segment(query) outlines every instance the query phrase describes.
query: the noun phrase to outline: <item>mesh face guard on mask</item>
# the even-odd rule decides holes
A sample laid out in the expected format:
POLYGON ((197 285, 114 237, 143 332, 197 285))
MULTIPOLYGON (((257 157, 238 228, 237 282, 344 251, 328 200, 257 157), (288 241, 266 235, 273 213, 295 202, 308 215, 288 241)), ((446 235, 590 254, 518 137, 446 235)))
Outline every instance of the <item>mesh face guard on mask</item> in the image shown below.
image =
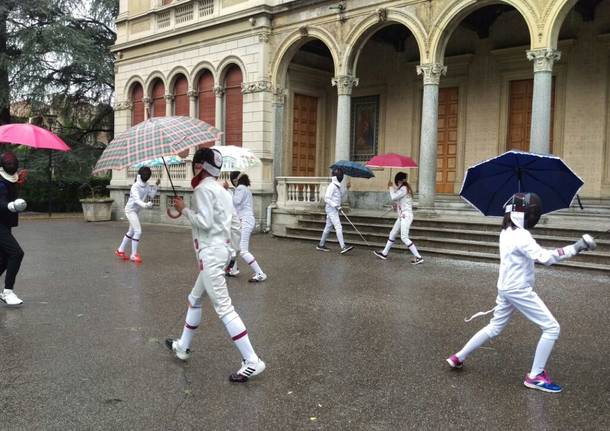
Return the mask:
POLYGON ((517 193, 510 198, 505 205, 505 212, 510 214, 511 219, 514 224, 522 228, 527 229, 533 228, 539 220, 542 214, 542 202, 539 196, 534 193, 517 193))
POLYGON ((210 175, 217 178, 220 174, 223 160, 220 152, 216 150, 208 148, 204 148, 197 150, 193 157, 192 164, 193 174, 196 174, 195 169, 195 165, 199 164, 210 175))
POLYGON ((138 170, 138 174, 143 182, 147 182, 150 178, 152 174, 151 169, 148 167, 142 167, 138 170))
POLYGON ((4 152, 0 158, 0 165, 8 175, 13 175, 17 172, 19 165, 18 159, 14 153, 10 152, 4 152))
POLYGON ((332 170, 332 176, 335 176, 339 182, 342 182, 344 177, 344 175, 343 170, 339 168, 336 168, 332 170))

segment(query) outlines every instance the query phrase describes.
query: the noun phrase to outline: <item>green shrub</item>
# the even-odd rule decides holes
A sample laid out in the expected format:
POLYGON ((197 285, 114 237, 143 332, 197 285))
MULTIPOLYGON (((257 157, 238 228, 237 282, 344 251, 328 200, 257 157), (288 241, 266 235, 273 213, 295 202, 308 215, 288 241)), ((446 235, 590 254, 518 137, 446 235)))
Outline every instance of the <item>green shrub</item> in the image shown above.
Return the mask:
MULTIPOLYGON (((81 204, 79 199, 84 198, 90 198, 91 194, 88 187, 83 188, 83 182, 52 181, 50 185, 51 197, 51 212, 78 212, 82 210, 81 204)), ((38 180, 28 180, 19 192, 19 196, 26 200, 28 206, 27 210, 35 212, 45 212, 49 210, 49 182, 38 180)), ((110 196, 107 187, 110 181, 110 177, 90 177, 87 182, 93 189, 95 193, 95 197, 104 196, 110 196)))

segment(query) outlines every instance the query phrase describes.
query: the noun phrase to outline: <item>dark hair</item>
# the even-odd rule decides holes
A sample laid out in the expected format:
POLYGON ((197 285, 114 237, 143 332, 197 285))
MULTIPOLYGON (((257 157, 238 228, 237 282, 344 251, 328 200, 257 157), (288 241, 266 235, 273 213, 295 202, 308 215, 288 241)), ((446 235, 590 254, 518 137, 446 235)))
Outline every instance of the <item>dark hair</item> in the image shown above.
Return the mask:
POLYGON ((237 182, 238 182, 238 185, 243 185, 247 187, 249 187, 251 183, 247 174, 242 174, 239 178, 237 182))
POLYGON ((412 197, 413 195, 413 191, 410 185, 407 181, 407 174, 404 172, 399 172, 395 175, 394 182, 397 186, 399 181, 402 181, 404 186, 407 188, 408 192, 412 197))
POLYGON ((504 215, 504 216, 502 224, 502 230, 508 229, 509 228, 513 229, 517 228, 517 227, 512 220, 510 216, 510 212, 506 212, 504 215))

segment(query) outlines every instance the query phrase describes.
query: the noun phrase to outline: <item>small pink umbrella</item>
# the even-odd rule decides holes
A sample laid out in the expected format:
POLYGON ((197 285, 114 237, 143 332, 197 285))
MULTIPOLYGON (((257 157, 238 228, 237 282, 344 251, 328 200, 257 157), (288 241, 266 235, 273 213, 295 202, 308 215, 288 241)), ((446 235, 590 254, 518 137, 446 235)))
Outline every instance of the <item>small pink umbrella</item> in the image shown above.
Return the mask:
POLYGON ((0 143, 6 143, 17 144, 39 149, 46 149, 63 151, 65 152, 70 151, 70 147, 61 140, 58 136, 47 130, 32 124, 25 123, 19 124, 7 124, 0 127, 0 143))
POLYGON ((375 156, 365 164, 369 167, 394 168, 398 169, 405 168, 416 168, 417 166, 416 162, 410 157, 397 154, 393 153, 384 154, 375 156))

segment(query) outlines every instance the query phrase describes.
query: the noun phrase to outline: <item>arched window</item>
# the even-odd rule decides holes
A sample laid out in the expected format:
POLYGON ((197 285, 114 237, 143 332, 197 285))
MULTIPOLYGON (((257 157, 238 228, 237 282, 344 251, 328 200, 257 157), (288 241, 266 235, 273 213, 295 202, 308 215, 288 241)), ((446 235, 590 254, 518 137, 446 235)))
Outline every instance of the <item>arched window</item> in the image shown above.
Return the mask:
POLYGON ((131 122, 132 126, 144 121, 144 110, 143 97, 144 93, 143 88, 139 83, 135 83, 132 88, 130 96, 130 99, 133 105, 132 111, 131 122))
POLYGON ((198 113, 199 119, 212 125, 216 125, 215 118, 215 106, 216 100, 214 92, 214 79, 211 72, 205 70, 200 76, 198 82, 198 113))
POLYGON ((189 116, 189 108, 188 87, 188 81, 184 75, 179 75, 176 80, 174 86, 174 115, 179 116, 189 116))
POLYGON ((226 74, 225 81, 225 116, 226 120, 225 127, 225 145, 231 145, 242 146, 243 110, 243 96, 241 90, 241 85, 243 80, 241 70, 238 66, 234 65, 229 68, 226 74))
POLYGON ((165 101, 165 89, 164 85, 162 81, 158 79, 154 82, 152 92, 152 111, 150 117, 160 117, 165 116, 166 112, 165 101))

